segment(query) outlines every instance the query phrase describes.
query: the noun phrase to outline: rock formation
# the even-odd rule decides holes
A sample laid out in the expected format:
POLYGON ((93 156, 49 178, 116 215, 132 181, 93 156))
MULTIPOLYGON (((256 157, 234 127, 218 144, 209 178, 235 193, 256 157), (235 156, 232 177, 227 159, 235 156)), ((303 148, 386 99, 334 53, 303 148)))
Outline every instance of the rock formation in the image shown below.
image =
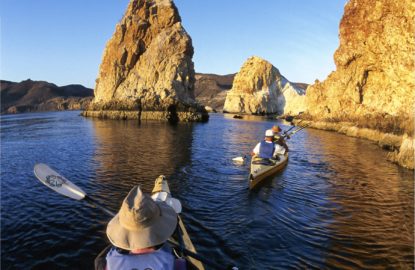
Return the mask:
POLYGON ((4 80, 0 81, 1 103, 1 113, 17 113, 43 111, 74 110, 78 110, 85 109, 91 101, 93 97, 93 90, 80 85, 70 85, 59 87, 54 84, 43 81, 33 81, 29 79, 18 83, 4 80))
POLYGON ((118 23, 114 34, 106 45, 95 88, 95 99, 84 115, 91 116, 117 118, 130 118, 191 121, 206 121, 208 116, 205 110, 194 100, 194 83, 195 79, 194 66, 192 61, 193 51, 191 39, 182 26, 180 17, 176 7, 171 0, 131 0, 123 19, 118 23))
POLYGON ((253 56, 248 59, 243 65, 239 73, 235 76, 232 88, 227 94, 223 112, 237 113, 258 114, 282 114, 290 112, 295 112, 304 111, 304 101, 305 90, 290 82, 280 74, 279 70, 266 60, 253 56))
POLYGON ((210 74, 196 73, 195 91, 195 95, 196 99, 199 103, 203 104, 208 111, 222 111, 226 97, 227 91, 231 90, 235 74, 221 75, 214 74, 210 74))
MULTIPOLYGON (((412 160, 412 165, 404 165, 413 168, 414 98, 415 83, 414 79, 415 25, 415 2, 411 0, 394 1, 390 0, 350 0, 345 7, 344 14, 340 24, 340 45, 334 56, 336 70, 330 74, 326 80, 322 82, 317 81, 307 89, 306 101, 309 118, 332 122, 350 122, 361 128, 368 128, 398 135, 405 135, 405 142, 401 146, 412 148, 412 157, 408 159, 396 153, 397 160, 412 160), (412 144, 407 142, 412 140, 412 144)), ((401 149, 402 154, 411 152, 401 149)))

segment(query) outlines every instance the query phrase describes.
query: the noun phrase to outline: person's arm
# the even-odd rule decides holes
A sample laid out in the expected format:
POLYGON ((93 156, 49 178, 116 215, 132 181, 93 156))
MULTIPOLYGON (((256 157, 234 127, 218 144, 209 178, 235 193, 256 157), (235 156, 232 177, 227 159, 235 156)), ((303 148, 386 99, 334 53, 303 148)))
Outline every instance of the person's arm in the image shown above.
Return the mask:
POLYGON ((284 147, 286 152, 290 151, 288 150, 288 146, 285 141, 283 137, 280 137, 277 142, 279 145, 284 147))
POLYGON ((284 147, 278 144, 275 144, 274 149, 274 155, 272 156, 276 157, 278 154, 283 155, 285 152, 286 151, 284 147))

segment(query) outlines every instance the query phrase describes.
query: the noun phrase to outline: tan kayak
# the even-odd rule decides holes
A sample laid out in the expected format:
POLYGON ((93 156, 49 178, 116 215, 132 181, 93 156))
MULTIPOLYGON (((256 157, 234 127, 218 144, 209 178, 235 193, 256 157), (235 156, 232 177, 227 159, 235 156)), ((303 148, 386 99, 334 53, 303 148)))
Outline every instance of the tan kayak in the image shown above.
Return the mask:
POLYGON ((283 155, 278 155, 279 160, 263 159, 254 156, 251 161, 250 173, 249 178, 249 189, 253 189, 261 182, 265 179, 279 172, 285 167, 288 162, 288 152, 283 155))
MULTIPOLYGON (((197 252, 184 225, 183 221, 179 215, 178 225, 179 229, 180 236, 177 236, 176 233, 172 236, 171 242, 176 242, 179 246, 182 240, 184 248, 196 254, 197 252), (183 239, 176 239, 180 237, 183 239)), ((164 176, 159 176, 155 181, 154 187, 152 191, 153 194, 160 192, 167 192, 170 196, 170 191, 168 183, 164 176)), ((188 269, 205 270, 204 266, 202 262, 194 258, 189 256, 183 257, 187 260, 188 264, 188 269)))

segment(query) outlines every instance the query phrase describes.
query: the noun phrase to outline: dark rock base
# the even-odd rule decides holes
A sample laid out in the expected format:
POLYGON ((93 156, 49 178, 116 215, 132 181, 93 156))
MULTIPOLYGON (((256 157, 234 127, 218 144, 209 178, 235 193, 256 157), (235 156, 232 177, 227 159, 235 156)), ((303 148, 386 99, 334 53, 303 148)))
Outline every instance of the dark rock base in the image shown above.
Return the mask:
POLYGON ((93 117, 105 119, 114 119, 121 120, 134 119, 142 121, 143 120, 154 120, 174 122, 207 122, 209 118, 208 114, 204 112, 180 112, 158 111, 134 111, 112 110, 106 110, 94 111, 89 110, 81 112, 81 115, 87 117, 93 117))

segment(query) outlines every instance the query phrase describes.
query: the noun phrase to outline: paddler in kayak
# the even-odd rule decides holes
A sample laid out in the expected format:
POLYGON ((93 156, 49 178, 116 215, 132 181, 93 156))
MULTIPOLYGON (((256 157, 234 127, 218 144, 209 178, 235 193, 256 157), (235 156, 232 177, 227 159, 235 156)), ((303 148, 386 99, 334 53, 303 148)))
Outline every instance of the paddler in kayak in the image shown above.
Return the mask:
POLYGON ((282 130, 278 125, 274 125, 272 128, 272 130, 274 133, 274 137, 273 139, 274 143, 275 143, 285 148, 286 153, 287 152, 289 151, 288 146, 285 141, 284 137, 281 134, 282 130))
POLYGON ((273 142, 274 138, 274 134, 273 130, 270 129, 265 131, 265 139, 257 144, 253 150, 251 155, 264 159, 272 159, 278 157, 278 154, 283 154, 285 153, 285 149, 280 145, 273 142))
POLYGON ((107 226, 106 232, 109 239, 113 246, 106 255, 106 265, 105 269, 110 270, 117 269, 174 269, 175 257, 173 256, 171 247, 166 243, 169 238, 174 232, 177 225, 178 216, 172 207, 163 202, 155 201, 149 196, 143 193, 137 185, 132 189, 124 200, 118 214, 114 216, 107 226))

